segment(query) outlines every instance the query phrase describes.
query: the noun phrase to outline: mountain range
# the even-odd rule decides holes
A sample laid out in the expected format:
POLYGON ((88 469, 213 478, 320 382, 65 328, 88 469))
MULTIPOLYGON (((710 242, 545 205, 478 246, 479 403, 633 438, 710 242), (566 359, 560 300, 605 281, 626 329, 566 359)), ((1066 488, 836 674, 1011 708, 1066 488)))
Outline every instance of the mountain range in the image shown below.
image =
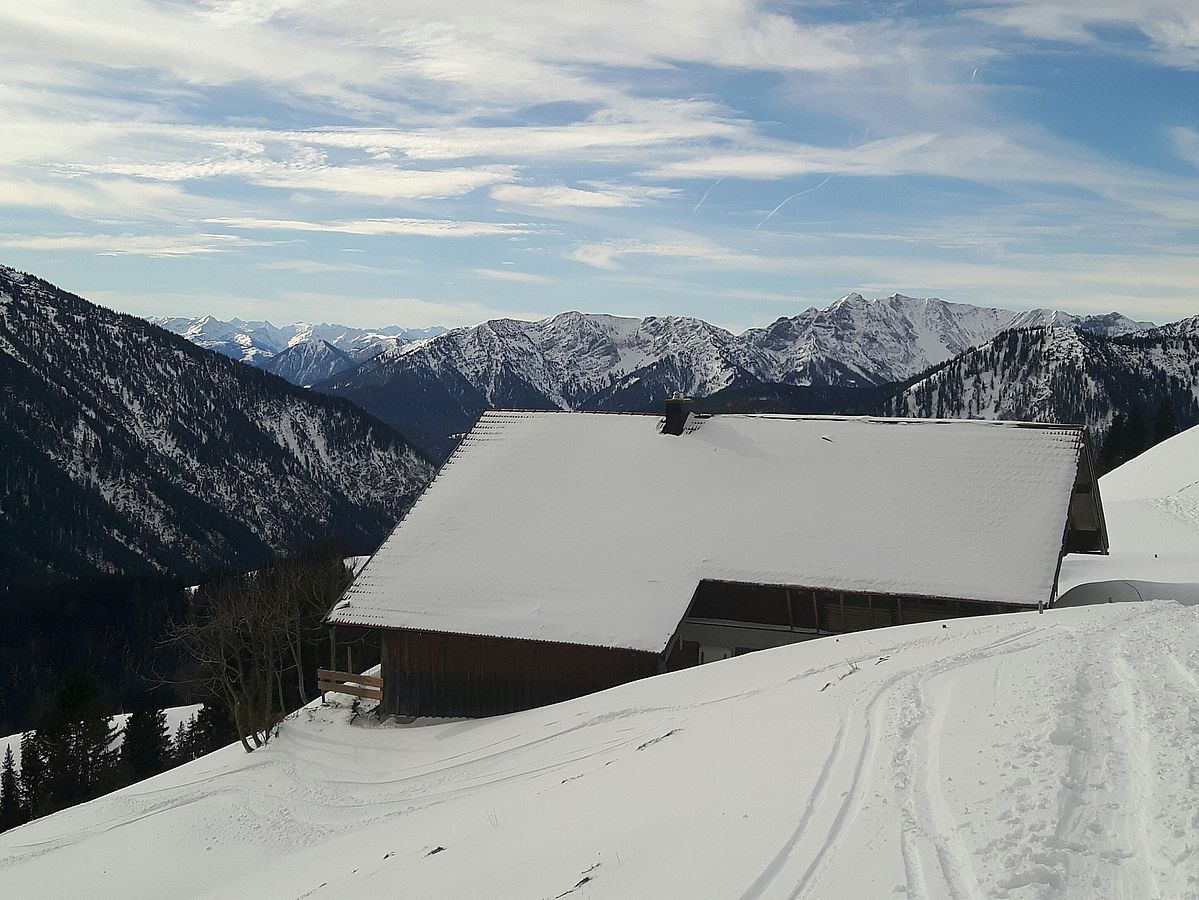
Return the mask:
POLYGON ((1131 334, 1111 337, 1074 328, 1055 326, 1011 330, 932 369, 906 384, 882 402, 880 412, 894 416, 1002 419, 1086 424, 1095 432, 1103 433, 1117 414, 1138 410, 1146 420, 1164 407, 1184 429, 1199 422, 1199 318, 1131 334))
POLYGON ((208 316, 194 318, 178 317, 150 317, 152 323, 182 336, 198 345, 279 375, 295 384, 307 386, 354 366, 380 352, 445 333, 442 327, 412 328, 388 326, 377 329, 366 329, 327 323, 297 323, 278 327, 267 321, 247 321, 236 318, 225 321, 208 316))
POLYGON ((348 399, 395 426, 434 457, 444 457, 485 407, 515 407, 638 411, 654 409, 676 390, 698 397, 715 397, 717 408, 735 408, 750 397, 758 405, 764 392, 795 411, 823 412, 870 403, 881 386, 906 379, 988 341, 1007 329, 1054 324, 1105 336, 1128 334, 1153 326, 1117 314, 1079 318, 1057 310, 1014 311, 896 295, 873 301, 853 292, 823 309, 814 308, 738 335, 698 319, 672 316, 639 319, 569 312, 535 322, 501 319, 450 331, 423 342, 392 347, 315 385, 315 389, 348 399))
POLYGON ((357 552, 371 552, 431 476, 431 464, 394 430, 345 401, 303 389, 208 350, 141 319, 101 308, 35 277, 0 266, 0 580, 0 593, 58 578, 81 578, 104 572, 169 572, 188 576, 208 569, 260 564, 272 554, 321 539, 341 538, 357 552))
POLYGON ((975 416, 1081 422, 1103 431, 1117 413, 1167 402, 1180 424, 1199 422, 1199 317, 1158 328, 1120 315, 1077 317, 1055 310, 1015 311, 894 295, 874 301, 857 294, 739 334, 687 316, 632 318, 569 312, 535 322, 501 319, 437 334, 391 327, 376 330, 197 319, 162 320, 170 330, 96 306, 32 276, 0 267, 0 445, 3 449, 0 575, 17 585, 23 572, 72 577, 111 571, 201 572, 207 568, 254 564, 270 554, 323 537, 339 536, 364 553, 372 550, 457 442, 485 407, 653 411, 676 390, 698 397, 697 411, 851 412, 919 416, 975 416))

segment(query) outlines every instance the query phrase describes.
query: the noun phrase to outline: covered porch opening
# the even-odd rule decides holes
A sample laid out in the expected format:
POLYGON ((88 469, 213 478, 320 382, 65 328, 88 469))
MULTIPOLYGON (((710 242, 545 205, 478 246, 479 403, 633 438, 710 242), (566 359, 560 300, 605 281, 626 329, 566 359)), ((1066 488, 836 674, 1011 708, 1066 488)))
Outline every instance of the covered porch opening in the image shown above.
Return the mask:
POLYGON ((913 623, 964 617, 1026 611, 1035 607, 1001 603, 883 593, 842 591, 810 587, 704 580, 698 586, 667 657, 666 670, 674 670, 758 650, 831 635, 913 623))

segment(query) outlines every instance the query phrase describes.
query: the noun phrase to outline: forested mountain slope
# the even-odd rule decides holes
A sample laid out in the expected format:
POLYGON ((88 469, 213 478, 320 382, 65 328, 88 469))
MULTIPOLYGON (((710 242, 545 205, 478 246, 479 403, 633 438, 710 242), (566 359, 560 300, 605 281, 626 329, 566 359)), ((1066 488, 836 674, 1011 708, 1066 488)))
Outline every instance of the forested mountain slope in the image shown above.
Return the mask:
POLYGON ((145 321, 99 307, 37 278, 0 266, 0 568, 0 593, 58 578, 79 578, 103 572, 172 572, 189 575, 209 568, 258 564, 272 552, 335 536, 355 549, 372 550, 430 477, 431 467, 397 432, 343 401, 311 393, 191 343, 145 321))
POLYGON ((1199 422, 1199 337, 1163 329, 1112 337, 1058 326, 1012 330, 931 370, 881 404, 883 414, 896 416, 1007 419, 1085 424, 1097 432, 1105 431, 1116 415, 1136 412, 1147 420, 1165 403, 1182 428, 1199 422))

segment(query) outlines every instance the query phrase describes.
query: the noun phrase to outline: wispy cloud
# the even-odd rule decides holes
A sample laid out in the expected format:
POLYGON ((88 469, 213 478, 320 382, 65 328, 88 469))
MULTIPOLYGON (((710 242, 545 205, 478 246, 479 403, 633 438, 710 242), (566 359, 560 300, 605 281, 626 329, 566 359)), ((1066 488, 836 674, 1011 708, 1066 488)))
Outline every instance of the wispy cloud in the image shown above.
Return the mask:
POLYGON ((0 236, 0 247, 44 251, 84 251, 106 256, 123 256, 174 257, 210 254, 255 247, 269 246, 271 242, 255 241, 234 236, 214 234, 164 235, 126 235, 61 235, 30 237, 0 236))
POLYGON ((568 253, 568 258, 598 269, 619 269, 624 256, 672 258, 698 261, 711 266, 750 268, 763 266, 765 260, 753 254, 740 253, 695 237, 685 239, 650 242, 635 240, 617 240, 578 245, 568 253))
POLYGON ((471 270, 473 274, 486 279, 529 284, 538 283, 548 283, 550 279, 544 276, 525 272, 507 269, 496 269, 478 268, 471 270))
MULTIPOLYGON (((214 298, 231 283, 272 302, 318 303, 303 293, 304 277, 328 272, 366 297, 402 254, 406 289, 455 320, 487 313, 462 291, 477 291, 497 313, 561 302, 535 285, 560 277, 564 258, 575 262, 572 297, 687 313, 700 296, 745 303, 805 295, 818 302, 861 282, 901 281, 976 300, 1006 289, 1033 302, 1025 273, 1062 271, 1062 305, 1136 290, 1118 274, 1144 271, 1149 293, 1155 257, 1173 274, 1199 232, 1199 187, 1179 160, 1199 166, 1199 138, 1187 100, 1199 89, 1199 8, 1190 0, 1108 4, 1071 0, 970 0, 941 7, 782 4, 758 0, 649 0, 624 8, 607 0, 487 5, 468 0, 410 0, 399 17, 391 0, 209 0, 188 4, 141 0, 45 0, 1 5, 0 194, 6 255, 32 271, 51 253, 58 272, 86 280, 101 265, 109 281, 152 282, 169 298, 173 268, 138 257, 220 257, 220 266, 186 266, 214 298), (1075 72, 1112 70, 1114 78, 1144 78, 1145 103, 1113 89, 1102 114, 1127 128, 1080 122, 1067 92, 1083 89, 1075 72), (1113 280, 1094 285, 1068 265, 1071 258, 1092 258, 1113 280), (613 277, 639 295, 613 297, 613 277), (123 255, 119 269, 96 254, 123 255), (353 249, 356 263, 333 261, 353 249)), ((1173 303, 1179 286, 1170 280, 1159 301, 1173 303)))
POLYGON ((648 186, 610 186, 592 185, 588 190, 561 185, 538 186, 509 184, 496 187, 491 190, 491 196, 498 201, 533 207, 550 207, 623 208, 643 205, 650 202, 675 197, 681 193, 680 189, 648 186))
POLYGON ((1175 151, 1178 156, 1195 166, 1199 168, 1199 132, 1191 128, 1178 127, 1168 130, 1173 142, 1175 151))
POLYGON ((1199 64, 1199 8, 1190 0, 1150 0, 1146 2, 1118 4, 1088 2, 1084 0, 1001 0, 973 11, 973 15, 987 22, 1014 29, 1038 39, 1094 46, 1105 46, 1112 51, 1126 54, 1146 53, 1145 47, 1115 37, 1112 32, 1120 29, 1138 31, 1147 42, 1149 52, 1168 65, 1192 68, 1199 64))
POLYGON ((531 226, 520 223, 486 222, 440 219, 390 218, 321 222, 244 217, 240 218, 210 218, 205 222, 236 229, 271 231, 285 231, 363 235, 396 235, 430 237, 468 237, 527 234, 534 230, 531 226))

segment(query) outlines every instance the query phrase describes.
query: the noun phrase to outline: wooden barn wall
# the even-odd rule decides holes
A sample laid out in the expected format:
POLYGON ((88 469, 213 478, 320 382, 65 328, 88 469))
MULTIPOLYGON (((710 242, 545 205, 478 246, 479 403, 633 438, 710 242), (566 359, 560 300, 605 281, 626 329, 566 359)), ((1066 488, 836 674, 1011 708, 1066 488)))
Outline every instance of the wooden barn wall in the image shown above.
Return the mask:
MULTIPOLYGON (((684 621, 722 623, 796 634, 795 640, 807 639, 816 634, 838 634, 904 624, 1029 610, 1027 606, 964 600, 850 592, 705 580, 699 586, 684 621)), ((667 662, 668 671, 698 664, 698 645, 689 648, 685 640, 673 647, 667 662)))
POLYGON ((421 631, 392 630, 382 633, 383 713, 411 716, 476 717, 500 714, 540 706, 586 694, 658 673, 658 657, 654 654, 584 646, 421 631))

